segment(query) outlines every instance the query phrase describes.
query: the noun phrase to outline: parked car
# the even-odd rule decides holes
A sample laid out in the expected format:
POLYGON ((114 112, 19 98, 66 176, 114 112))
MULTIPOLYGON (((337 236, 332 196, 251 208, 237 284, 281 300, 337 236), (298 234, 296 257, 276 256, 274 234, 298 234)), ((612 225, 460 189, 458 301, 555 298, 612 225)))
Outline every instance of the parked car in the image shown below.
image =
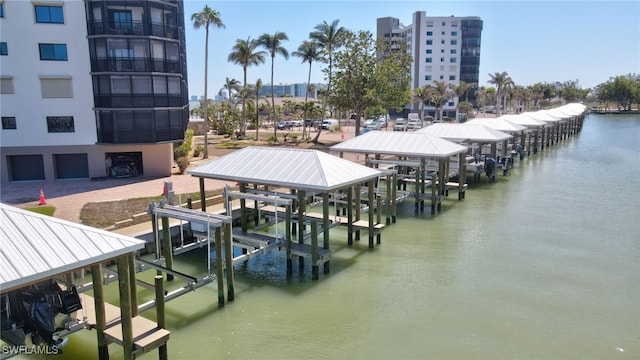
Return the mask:
POLYGON ((397 118, 399 119, 396 119, 393 130, 396 131, 406 131, 407 129, 407 123, 406 119, 402 118, 397 118))
POLYGON ((280 130, 289 129, 292 127, 291 123, 290 123, 286 121, 281 121, 277 124, 277 128, 280 130))
POLYGON ((112 165, 110 169, 110 176, 113 177, 119 178, 134 177, 138 175, 138 172, 135 160, 129 156, 115 156, 112 160, 112 165))
POLYGON ((322 129, 331 130, 332 130, 338 127, 339 125, 338 120, 334 119, 327 119, 322 122, 322 129))
POLYGON ((407 130, 417 130, 423 127, 420 120, 418 119, 409 119, 407 123, 407 130))

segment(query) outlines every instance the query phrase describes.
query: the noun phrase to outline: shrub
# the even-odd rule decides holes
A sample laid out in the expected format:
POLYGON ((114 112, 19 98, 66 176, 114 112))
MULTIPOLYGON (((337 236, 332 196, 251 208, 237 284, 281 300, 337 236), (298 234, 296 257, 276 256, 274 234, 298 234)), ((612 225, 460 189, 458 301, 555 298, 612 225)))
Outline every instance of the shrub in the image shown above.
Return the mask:
POLYGON ((178 166, 180 174, 184 174, 184 173, 189 165, 189 161, 187 157, 181 157, 177 159, 176 162, 178 166))
POLYGON ((193 156, 196 157, 200 156, 200 154, 204 152, 204 146, 200 145, 194 149, 193 156))

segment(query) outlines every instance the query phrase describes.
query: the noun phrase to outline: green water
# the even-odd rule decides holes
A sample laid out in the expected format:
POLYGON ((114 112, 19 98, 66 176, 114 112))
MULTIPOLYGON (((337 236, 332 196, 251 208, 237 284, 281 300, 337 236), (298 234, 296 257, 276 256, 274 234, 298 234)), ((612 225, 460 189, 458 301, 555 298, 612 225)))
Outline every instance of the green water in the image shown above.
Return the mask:
MULTIPOLYGON (((507 177, 499 176, 497 182, 470 186, 464 201, 446 200, 441 214, 414 214, 411 201, 402 205, 398 222, 383 231, 381 246, 369 251, 366 237, 351 248, 346 246, 346 231, 333 228, 331 273, 312 282, 309 264, 302 275, 294 264, 294 276, 286 278, 284 253, 273 252, 236 266, 236 301, 217 308, 217 289, 212 284, 167 303, 167 316, 172 333, 168 346, 170 358, 177 359, 510 359, 640 359, 640 127, 640 116, 588 116, 580 134, 523 161, 507 177)), ((95 331, 84 331, 73 335, 62 358, 96 358, 95 331)), ((177 257, 180 270, 203 271, 205 252, 177 257)), ((111 358, 121 358, 121 347, 110 345, 111 358)), ((155 351, 144 358, 156 358, 155 351)))

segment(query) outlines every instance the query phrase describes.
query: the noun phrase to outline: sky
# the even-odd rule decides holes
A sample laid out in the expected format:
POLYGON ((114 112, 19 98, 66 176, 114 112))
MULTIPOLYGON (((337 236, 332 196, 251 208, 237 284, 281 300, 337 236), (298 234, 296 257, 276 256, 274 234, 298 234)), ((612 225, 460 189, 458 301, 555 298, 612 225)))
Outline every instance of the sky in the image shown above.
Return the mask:
MULTIPOLYGON (((227 77, 243 81, 242 67, 226 60, 237 39, 257 38, 264 33, 285 32, 290 40, 282 43, 291 55, 319 23, 339 20, 339 25, 353 31, 368 30, 375 36, 377 17, 396 17, 403 24, 410 25, 414 11, 425 11, 428 16, 479 16, 483 21, 479 78, 479 86, 488 86, 489 74, 506 71, 517 85, 527 86, 539 82, 561 82, 578 80, 581 88, 586 89, 607 81, 611 77, 633 73, 640 74, 640 1, 463 1, 321 0, 271 1, 219 0, 215 1, 184 0, 189 95, 201 97, 204 93, 204 58, 205 28, 194 29, 191 14, 202 10, 206 5, 218 11, 225 28, 210 27, 209 44, 208 94, 211 98, 221 89, 227 77)), ((274 84, 306 83, 308 75, 308 63, 302 63, 299 57, 290 56, 288 60, 279 55, 275 57, 274 84)), ((255 83, 259 77, 265 85, 271 82, 271 57, 266 55, 264 64, 247 68, 247 83, 255 83)), ((325 83, 322 65, 313 63, 311 83, 325 83)))

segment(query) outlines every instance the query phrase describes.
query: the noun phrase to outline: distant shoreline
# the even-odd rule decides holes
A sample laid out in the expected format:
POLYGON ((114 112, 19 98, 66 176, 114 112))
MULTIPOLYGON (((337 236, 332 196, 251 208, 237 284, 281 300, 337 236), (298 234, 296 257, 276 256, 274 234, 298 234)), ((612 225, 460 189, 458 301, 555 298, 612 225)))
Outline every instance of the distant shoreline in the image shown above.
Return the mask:
POLYGON ((591 113, 603 115, 631 115, 640 114, 640 110, 629 110, 631 111, 623 110, 595 110, 591 109, 590 112, 591 113))

